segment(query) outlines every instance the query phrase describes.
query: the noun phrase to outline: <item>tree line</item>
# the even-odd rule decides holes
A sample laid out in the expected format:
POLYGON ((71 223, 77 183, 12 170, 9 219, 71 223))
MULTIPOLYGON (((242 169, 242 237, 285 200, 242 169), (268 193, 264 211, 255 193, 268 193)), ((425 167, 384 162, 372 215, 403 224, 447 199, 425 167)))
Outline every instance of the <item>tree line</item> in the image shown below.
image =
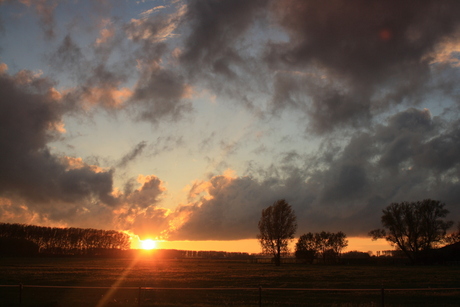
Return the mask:
POLYGON ((127 234, 113 230, 109 230, 74 228, 67 228, 47 227, 31 225, 19 224, 0 223, 0 237, 3 253, 9 253, 8 249, 25 249, 24 253, 31 253, 35 252, 41 254, 70 255, 90 255, 99 253, 103 250, 125 250, 130 248, 130 238, 127 234))
MULTIPOLYGON (((280 199, 270 206, 262 211, 262 215, 258 225, 260 232, 257 237, 262 247, 264 253, 271 254, 277 267, 281 264, 281 257, 289 252, 288 244, 294 237, 297 227, 296 216, 291 206, 284 199, 280 199)), ((349 244, 345 234, 341 231, 334 233, 323 231, 318 233, 308 233, 300 236, 296 245, 295 256, 299 259, 312 263, 316 259, 321 259, 325 262, 337 262, 340 256, 341 251, 349 244)))
MULTIPOLYGON (((452 227, 453 222, 444 220, 449 211, 444 208, 445 204, 436 200, 426 199, 422 201, 393 203, 383 210, 381 221, 383 228, 370 231, 369 235, 375 240, 383 238, 398 250, 402 251, 412 263, 418 263, 429 257, 433 257, 433 250, 443 244, 454 244, 460 242, 460 221, 457 232, 448 235, 447 230, 452 227)), ((281 257, 289 252, 288 244, 293 240, 297 227, 296 217, 292 208, 284 199, 280 199, 267 208, 263 209, 258 225, 259 231, 257 237, 264 253, 272 255, 276 266, 281 265, 281 257)), ((324 262, 338 262, 341 252, 349 244, 345 234, 341 231, 334 233, 324 231, 317 233, 308 233, 300 236, 295 247, 295 255, 298 259, 302 259, 306 262, 312 263, 316 259, 320 259, 324 262)))
POLYGON ((296 258, 304 260, 305 262, 312 263, 315 259, 319 259, 323 262, 333 262, 337 263, 339 261, 342 250, 349 244, 345 234, 341 231, 334 233, 323 231, 318 233, 309 233, 301 235, 298 240, 295 247, 295 254, 296 258))

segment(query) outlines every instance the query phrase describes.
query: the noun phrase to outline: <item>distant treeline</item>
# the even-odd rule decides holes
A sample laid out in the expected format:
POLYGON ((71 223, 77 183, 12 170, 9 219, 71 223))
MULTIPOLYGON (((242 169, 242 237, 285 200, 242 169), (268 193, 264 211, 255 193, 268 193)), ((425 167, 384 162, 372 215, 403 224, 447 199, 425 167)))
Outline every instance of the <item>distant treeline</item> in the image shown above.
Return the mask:
POLYGON ((20 224, 16 224, 0 223, 0 255, 28 255, 41 254, 64 255, 97 255, 105 253, 108 251, 125 250, 130 248, 130 237, 124 233, 112 230, 87 229, 79 228, 66 228, 48 227, 20 224))
MULTIPOLYGON (((157 249, 149 251, 140 251, 145 255, 150 255, 154 258, 175 259, 233 259, 247 259, 255 257, 246 252, 237 252, 215 251, 199 251, 187 250, 165 249, 157 249)), ((139 253, 139 250, 132 250, 128 251, 124 251, 123 254, 128 257, 130 256, 132 257, 139 253)))
MULTIPOLYGON (((135 257, 140 252, 137 250, 130 250, 130 237, 124 233, 112 230, 87 229, 79 228, 64 228, 36 226, 32 225, 0 223, 0 256, 88 256, 111 257, 135 257)), ((171 249, 159 249, 150 251, 143 251, 144 255, 149 255, 153 257, 171 259, 194 258, 205 258, 246 259, 251 257, 248 253, 242 252, 206 251, 173 250, 171 249)))

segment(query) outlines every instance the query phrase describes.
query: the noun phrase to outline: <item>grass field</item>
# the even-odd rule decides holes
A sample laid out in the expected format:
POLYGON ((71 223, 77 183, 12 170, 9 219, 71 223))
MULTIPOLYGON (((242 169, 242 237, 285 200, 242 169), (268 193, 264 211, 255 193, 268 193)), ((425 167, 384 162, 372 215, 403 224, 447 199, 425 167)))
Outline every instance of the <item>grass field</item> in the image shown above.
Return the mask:
MULTIPOLYGON (((259 306, 259 285, 261 288, 262 306, 381 306, 381 295, 380 291, 348 292, 334 290, 326 291, 286 291, 266 288, 348 289, 375 289, 452 288, 460 287, 460 266, 366 266, 286 264, 280 267, 269 264, 256 264, 243 261, 234 261, 199 259, 176 260, 132 259, 14 258, 0 258, 0 285, 25 285, 22 294, 22 306, 96 306, 105 299, 104 306, 139 306, 139 297, 141 306, 259 306), (110 296, 105 289, 27 288, 27 285, 100 287, 110 287, 117 282, 120 287, 137 287, 132 289, 118 290, 110 296), (139 295, 138 287, 181 288, 214 288, 220 290, 176 290, 172 289, 152 290, 142 290, 139 295), (230 288, 251 288, 247 290, 234 290, 230 288)), ((447 290, 431 291, 396 291, 386 290, 384 300, 386 306, 458 306, 460 299, 460 291, 447 290)), ((19 306, 19 287, 13 288, 0 288, 0 306, 19 306)))

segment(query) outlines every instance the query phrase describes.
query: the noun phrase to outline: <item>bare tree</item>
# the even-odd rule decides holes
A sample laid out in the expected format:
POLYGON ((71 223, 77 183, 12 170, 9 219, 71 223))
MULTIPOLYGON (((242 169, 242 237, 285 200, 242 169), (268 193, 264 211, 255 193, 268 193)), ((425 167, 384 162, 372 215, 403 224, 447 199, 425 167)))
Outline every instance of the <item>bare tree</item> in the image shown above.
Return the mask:
POLYGON ((413 263, 417 262, 421 251, 432 249, 434 247, 445 238, 446 232, 453 224, 453 222, 441 220, 450 212, 444 208, 445 204, 435 200, 426 199, 422 201, 394 203, 390 204, 383 212, 381 219, 382 224, 385 229, 377 229, 373 230, 368 234, 375 240, 380 238, 384 238, 393 245, 402 250, 413 263))
POLYGON ((259 240, 264 253, 272 254, 274 258, 277 267, 281 264, 281 254, 289 252, 288 243, 292 240, 297 229, 296 217, 294 212, 290 205, 283 199, 277 201, 272 205, 263 210, 258 226, 260 232, 257 237, 259 240))

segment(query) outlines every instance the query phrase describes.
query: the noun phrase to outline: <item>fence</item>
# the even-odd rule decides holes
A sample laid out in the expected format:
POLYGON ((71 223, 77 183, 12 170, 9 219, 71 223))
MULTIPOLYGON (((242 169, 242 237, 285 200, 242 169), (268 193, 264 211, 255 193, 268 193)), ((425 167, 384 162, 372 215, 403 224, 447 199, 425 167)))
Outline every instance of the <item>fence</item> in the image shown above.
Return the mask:
MULTIPOLYGON (((291 288, 271 288, 267 287, 247 288, 176 288, 154 287, 98 287, 76 286, 56 286, 34 285, 0 285, 0 288, 12 288, 17 290, 17 294, 15 306, 23 306, 25 294, 23 289, 50 289, 99 290, 107 290, 105 297, 99 300, 97 306, 105 306, 108 302, 115 291, 125 290, 137 292, 135 299, 130 306, 143 306, 143 293, 150 291, 177 291, 182 293, 185 291, 195 291, 199 292, 206 291, 247 291, 254 292, 257 298, 252 305, 257 306, 263 306, 264 300, 264 292, 266 298, 268 292, 311 292, 358 292, 377 293, 380 301, 376 304, 371 306, 385 306, 385 301, 386 293, 393 292, 421 292, 444 291, 459 292, 460 288, 421 288, 399 289, 390 288, 372 289, 333 289, 291 288)), ((4 306, 2 300, 0 296, 0 305, 4 306)), ((458 302, 459 297, 457 295, 454 301, 458 302)), ((149 302, 150 307, 154 302, 149 302)))

